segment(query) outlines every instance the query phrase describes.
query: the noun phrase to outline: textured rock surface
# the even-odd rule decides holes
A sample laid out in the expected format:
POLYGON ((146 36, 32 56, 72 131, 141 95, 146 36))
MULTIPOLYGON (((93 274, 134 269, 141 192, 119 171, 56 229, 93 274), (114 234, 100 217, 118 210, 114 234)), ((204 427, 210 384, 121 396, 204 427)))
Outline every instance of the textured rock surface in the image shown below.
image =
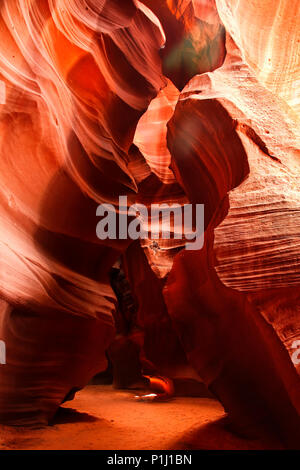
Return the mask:
MULTIPOLYGON (((300 331, 299 306, 299 104, 299 2, 226 0, 159 0, 127 1, 4 0, 0 8, 0 254, 1 338, 7 343, 7 365, 0 368, 0 417, 3 422, 14 424, 46 423, 71 390, 83 387, 94 374, 106 368, 106 352, 115 337, 114 320, 127 323, 120 350, 114 341, 110 349, 115 360, 139 356, 140 364, 174 376, 182 367, 204 382, 224 406, 235 429, 245 434, 275 433, 286 447, 299 447, 300 381, 291 358, 300 331), (185 239, 147 239, 131 244, 131 240, 99 240, 96 236, 96 208, 99 203, 117 204, 119 195, 127 195, 129 203, 199 203, 205 205, 205 247, 192 253, 184 250, 185 239), (118 300, 111 286, 111 270, 120 255, 137 304, 137 316, 116 306, 118 300), (136 352, 123 349, 129 340, 136 352)), ((139 377, 140 372, 128 363, 128 375, 139 377)))
POLYGON ((300 22, 298 2, 283 2, 279 0, 266 0, 262 2, 255 0, 250 3, 245 0, 216 0, 220 18, 242 52, 245 60, 254 71, 259 80, 263 84, 271 91, 282 98, 291 108, 299 119, 300 104, 299 85, 299 72, 300 22))

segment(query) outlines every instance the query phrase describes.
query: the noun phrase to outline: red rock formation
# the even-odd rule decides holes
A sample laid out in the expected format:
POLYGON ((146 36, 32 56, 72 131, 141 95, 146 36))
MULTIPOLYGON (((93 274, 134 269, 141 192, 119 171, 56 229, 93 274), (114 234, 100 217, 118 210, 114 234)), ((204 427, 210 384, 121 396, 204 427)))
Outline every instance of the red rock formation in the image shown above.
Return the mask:
POLYGON ((112 338, 115 297, 110 285, 109 270, 129 242, 108 242, 100 247, 95 230, 97 201, 116 201, 119 194, 136 194, 136 181, 128 168, 129 152, 138 120, 166 81, 162 77, 158 51, 163 42, 163 34, 158 20, 142 5, 137 7, 129 0, 121 9, 117 2, 91 2, 86 10, 80 3, 66 6, 63 2, 34 2, 30 5, 21 1, 1 4, 1 65, 1 77, 6 89, 6 99, 1 111, 1 270, 0 283, 1 295, 14 309, 6 315, 1 336, 8 346, 8 364, 1 371, 1 420, 14 424, 47 422, 70 389, 82 386, 106 364, 105 352, 112 338), (82 367, 73 362, 69 377, 58 371, 69 364, 73 349, 82 351, 82 367), (56 339, 61 337, 63 330, 69 339, 64 356, 62 340, 55 346, 56 339), (43 376, 43 358, 39 356, 45 348, 45 360, 49 365, 48 378, 43 376), (26 389, 23 395, 21 387, 26 369, 26 389), (51 345, 44 343, 47 328, 51 334, 47 339, 51 345), (135 46, 135 53, 128 47, 132 42, 135 46), (89 355, 96 359, 87 365, 89 355), (44 335, 37 333, 43 324, 44 335), (25 341, 29 360, 24 355, 25 341), (24 315, 24 328, 19 318, 24 315), (7 412, 7 399, 12 405, 7 412), (20 347, 14 345, 20 337, 20 347), (31 361, 37 362, 33 371, 31 361), (60 323, 53 320, 61 317, 60 323))
POLYGON ((299 380, 286 350, 271 327, 243 293, 224 287, 214 268, 213 230, 222 220, 226 214, 227 202, 227 191, 240 184, 248 173, 247 158, 232 119, 216 100, 185 100, 178 104, 173 118, 169 124, 169 146, 173 159, 174 171, 190 199, 196 203, 205 200, 206 214, 206 243, 202 250, 195 252, 184 251, 176 256, 165 289, 166 303, 188 357, 208 387, 219 399, 230 416, 231 422, 239 431, 249 435, 260 427, 275 431, 287 446, 293 448, 298 445, 299 422, 299 380), (203 185, 199 189, 199 178, 203 185), (209 138, 217 134, 217 139, 209 138), (283 406, 284 414, 279 411, 283 406), (186 136, 190 145, 186 145, 186 136))
POLYGON ((288 7, 281 2, 231 0, 94 0, 70 2, 63 0, 4 0, 0 7, 0 295, 2 303, 0 337, 7 344, 7 364, 0 368, 0 420, 10 424, 47 424, 62 401, 106 367, 107 349, 116 364, 136 359, 136 369, 128 363, 128 377, 139 378, 141 364, 160 373, 176 375, 180 368, 194 367, 194 376, 202 380, 222 403, 235 430, 247 435, 254 432, 276 434, 287 448, 299 447, 299 379, 291 358, 300 327, 298 304, 299 266, 298 193, 299 169, 298 114, 297 0, 290 1, 288 7), (96 235, 96 209, 99 203, 117 203, 119 195, 127 195, 129 203, 138 202, 149 206, 154 203, 205 204, 205 242, 202 250, 184 250, 185 239, 145 239, 131 244, 131 240, 99 240, 96 235), (123 335, 121 343, 115 341, 114 313, 118 299, 110 284, 110 269, 121 255, 137 308, 124 331, 121 308, 117 331, 123 335))

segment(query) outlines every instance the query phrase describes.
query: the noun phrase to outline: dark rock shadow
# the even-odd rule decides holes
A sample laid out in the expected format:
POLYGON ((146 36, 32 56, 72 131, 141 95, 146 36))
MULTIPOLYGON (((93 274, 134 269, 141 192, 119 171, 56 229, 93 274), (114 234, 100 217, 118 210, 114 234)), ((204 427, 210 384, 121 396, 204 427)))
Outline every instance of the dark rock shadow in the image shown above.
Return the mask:
POLYGON ((186 431, 174 441, 170 444, 169 449, 178 450, 283 450, 282 444, 275 439, 263 436, 259 438, 249 438, 242 437, 230 431, 227 425, 227 421, 226 416, 215 421, 204 424, 199 427, 194 427, 186 431))
POLYGON ((84 412, 80 412, 72 408, 68 408, 60 407, 57 411, 50 424, 51 425, 65 424, 72 423, 90 423, 94 422, 99 421, 99 418, 84 412))

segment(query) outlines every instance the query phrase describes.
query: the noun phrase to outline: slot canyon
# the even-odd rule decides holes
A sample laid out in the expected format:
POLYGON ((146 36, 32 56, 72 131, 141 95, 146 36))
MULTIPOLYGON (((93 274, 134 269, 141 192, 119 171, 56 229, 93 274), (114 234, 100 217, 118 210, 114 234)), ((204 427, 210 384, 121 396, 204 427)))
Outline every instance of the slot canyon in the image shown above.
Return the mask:
POLYGON ((291 0, 1 0, 0 11, 0 450, 92 450, 133 449, 231 450, 300 449, 300 153, 299 149, 300 99, 300 2, 291 0))

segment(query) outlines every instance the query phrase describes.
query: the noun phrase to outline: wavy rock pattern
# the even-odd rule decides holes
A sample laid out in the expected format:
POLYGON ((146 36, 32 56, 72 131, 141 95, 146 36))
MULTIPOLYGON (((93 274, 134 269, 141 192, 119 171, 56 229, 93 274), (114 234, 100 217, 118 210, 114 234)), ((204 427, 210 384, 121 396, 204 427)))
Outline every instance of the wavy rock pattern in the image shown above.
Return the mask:
POLYGON ((242 52, 244 59, 254 71, 260 82, 271 91, 281 97, 292 109, 299 119, 300 104, 299 99, 300 53, 300 7, 298 2, 283 2, 279 0, 270 0, 262 2, 256 0, 250 3, 245 0, 216 0, 219 15, 226 28, 242 52))
MULTIPOLYGON (((300 328, 298 305, 299 265, 299 123, 298 2, 226 0, 74 0, 4 0, 0 7, 0 271, 1 322, 0 338, 7 342, 7 365, 0 369, 0 421, 10 424, 47 424, 62 401, 68 399, 94 375, 106 368, 106 352, 115 337, 114 317, 117 300, 110 283, 110 271, 120 256, 138 306, 138 318, 132 317, 120 343, 132 340, 141 363, 161 373, 176 375, 176 369, 194 367, 194 373, 223 404, 233 427, 244 434, 273 433, 289 448, 299 447, 300 412, 299 379, 291 359, 300 328), (205 205, 205 241, 203 249, 192 252, 184 250, 185 240, 146 239, 132 244, 130 240, 99 240, 96 236, 96 209, 99 203, 117 204, 119 195, 127 195, 129 203, 199 203, 205 205)), ((116 363, 121 349, 111 346, 116 363)))
MULTIPOLYGON (((9 314, 9 326, 13 334, 3 326, 2 335, 9 351, 15 348, 16 338, 20 338, 21 344, 29 342, 30 358, 38 356, 41 348, 48 350, 47 361, 52 364, 48 379, 38 375, 43 366, 42 360, 37 358, 37 369, 28 372, 26 389, 32 398, 28 422, 36 415, 36 421, 45 422, 72 388, 82 385, 106 364, 105 351, 114 332, 112 313, 115 307, 115 296, 109 283, 109 270, 124 248, 118 241, 109 246, 99 246, 95 231, 95 214, 97 202, 117 200, 119 194, 136 194, 136 182, 128 167, 128 152, 132 144, 136 125, 152 99, 166 82, 162 76, 158 52, 164 40, 162 28, 153 13, 143 6, 130 1, 120 7, 118 2, 90 2, 85 8, 85 2, 21 2, 4 2, 1 6, 1 79, 7 95, 1 110, 1 240, 0 244, 1 262, 0 288, 2 298, 24 315, 30 327, 24 330, 15 313, 9 314), (78 332, 67 347, 64 361, 68 361, 68 350, 82 348, 82 361, 86 364, 85 356, 95 355, 95 367, 91 364, 69 377, 58 379, 63 382, 53 393, 49 409, 48 390, 59 368, 56 345, 46 346, 44 336, 38 334, 40 321, 54 329, 52 315, 68 315, 60 325, 66 335, 75 328, 78 332), (72 315, 94 318, 95 328, 88 318, 84 328, 76 327, 72 315), (92 339, 89 347, 80 346, 99 328, 99 347, 92 339), (37 387, 38 381, 45 395, 41 402, 33 397, 43 395, 37 387), (131 44, 136 45, 133 54, 131 44)), ((26 363, 21 345, 5 368, 1 372, 1 416, 10 396, 11 410, 2 419, 11 423, 27 422, 24 407, 27 391, 23 396, 18 388, 10 390, 10 380, 22 383, 26 363)), ((134 166, 136 172, 144 165, 143 161, 134 166)))
POLYGON ((298 218, 300 201, 298 192, 299 180, 299 151, 297 147, 297 137, 296 128, 273 95, 260 85, 249 69, 242 61, 233 43, 227 40, 228 53, 225 64, 213 73, 195 77, 185 89, 191 98, 204 103, 214 95, 234 119, 236 129, 246 151, 250 170, 248 179, 230 194, 230 210, 227 218, 216 231, 215 249, 218 260, 218 273, 225 284, 236 289, 248 291, 274 287, 286 287, 299 284, 299 253, 298 218))

